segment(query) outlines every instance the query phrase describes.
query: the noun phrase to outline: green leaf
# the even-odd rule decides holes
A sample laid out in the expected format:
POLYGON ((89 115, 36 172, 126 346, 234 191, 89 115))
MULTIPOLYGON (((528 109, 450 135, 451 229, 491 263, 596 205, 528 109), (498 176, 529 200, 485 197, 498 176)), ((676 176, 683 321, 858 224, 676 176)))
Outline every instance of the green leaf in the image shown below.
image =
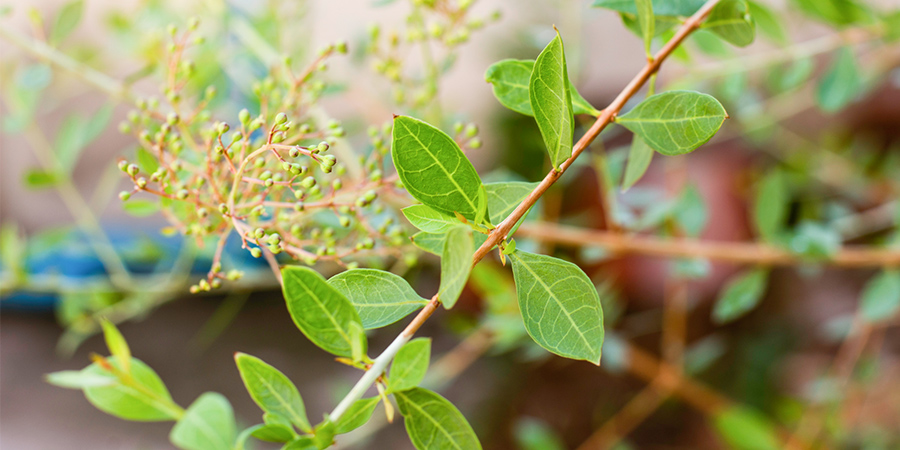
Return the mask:
POLYGON ((150 174, 154 173, 160 166, 157 157, 152 154, 144 148, 138 148, 135 153, 139 168, 144 172, 150 174))
POLYGON ((108 373, 104 374, 90 373, 85 370, 77 371, 70 370, 66 371, 61 371, 47 374, 45 378, 47 382, 58 387, 70 389, 83 389, 89 387, 109 386, 114 384, 118 381, 113 375, 108 373))
POLYGON ((650 147, 662 154, 669 156, 689 153, 710 140, 722 125, 726 117, 726 111, 716 99, 709 95, 691 91, 670 91, 649 97, 626 114, 617 118, 616 122, 627 128, 643 139, 650 147))
POLYGON ((66 3, 62 8, 56 17, 55 22, 50 33, 50 39, 51 43, 58 44, 62 42, 77 27, 81 20, 83 11, 84 4, 83 0, 77 0, 66 3))
POLYGON ((441 278, 438 296, 445 308, 449 309, 454 306, 465 286, 472 266, 473 242, 472 230, 466 227, 459 226, 449 231, 444 242, 441 259, 441 278))
POLYGON ((484 184, 486 190, 488 207, 490 214, 490 219, 492 224, 498 224, 511 214, 519 205, 540 183, 518 182, 497 182, 484 184))
POLYGON ((412 225, 422 231, 433 233, 443 233, 461 224, 461 222, 455 216, 435 210, 425 205, 413 205, 402 209, 403 214, 412 225))
POLYGON ((760 183, 754 202, 754 221, 756 228, 763 240, 769 243, 774 243, 785 222, 789 211, 789 196, 784 175, 782 171, 775 169, 765 176, 760 183))
POLYGON ((768 279, 769 269, 765 268, 757 268, 742 273, 733 277, 727 282, 715 304, 712 313, 712 318, 715 323, 720 324, 728 323, 742 316, 756 307, 764 294, 768 279))
POLYGON ((277 424, 265 424, 257 427, 251 434, 255 438, 268 442, 275 442, 284 443, 289 442, 296 438, 297 434, 289 425, 277 424))
POLYGON ((555 354, 572 359, 581 359, 599 364, 604 336, 602 306, 595 286, 579 267, 569 262, 548 256, 517 251, 510 256, 512 263, 519 306, 527 332, 540 346, 555 354))
POLYGON ((731 44, 741 47, 745 47, 754 41, 756 25, 750 13, 749 6, 745 0, 721 0, 713 9, 702 27, 710 31, 731 44))
POLYGON ((536 60, 529 82, 529 96, 534 115, 554 168, 559 169, 561 163, 572 155, 574 124, 572 98, 569 86, 563 43, 558 31, 556 37, 545 47, 536 60))
POLYGON ((652 56, 651 47, 652 42, 655 35, 655 20, 652 2, 651 0, 635 0, 635 4, 637 12, 637 16, 645 46, 645 52, 649 58, 652 56))
POLYGON ((415 199, 434 209, 452 215, 457 212, 467 219, 474 220, 483 194, 479 175, 454 140, 442 131, 424 122, 405 116, 398 116, 394 118, 392 152, 394 165, 405 188, 415 199))
POLYGON ((423 381, 429 365, 431 350, 431 338, 417 338, 405 344, 397 353, 393 360, 388 378, 388 393, 392 393, 406 390, 417 387, 423 381))
POLYGON ((107 104, 95 113, 90 119, 86 119, 76 114, 69 115, 64 121, 56 136, 54 148, 60 166, 64 171, 71 172, 84 148, 96 139, 106 127, 112 116, 113 108, 112 104, 107 104))
POLYGON ((326 419, 315 427, 314 434, 312 440, 314 445, 321 450, 331 446, 334 442, 335 430, 335 425, 326 415, 326 419))
MULTIPOLYGON (((414 245, 422 250, 440 257, 443 252, 443 248, 447 233, 435 233, 419 232, 411 237, 414 245)), ((487 235, 480 233, 473 233, 473 246, 472 251, 473 253, 487 240, 487 235)))
POLYGON ((314 450, 318 449, 313 438, 304 436, 301 436, 287 444, 288 445, 283 446, 281 450, 314 450))
POLYGON ((766 417, 755 410, 742 406, 732 406, 715 415, 713 420, 717 431, 721 435, 731 448, 743 450, 773 450, 782 448, 775 426, 766 417))
POLYGON ((861 316, 866 320, 870 322, 879 322, 891 319, 900 309, 900 273, 896 270, 885 270, 872 278, 866 285, 862 294, 860 307, 861 316))
POLYGON ((782 68, 777 67, 770 71, 768 83, 771 90, 775 93, 784 93, 798 88, 805 84, 815 69, 815 64, 812 58, 808 57, 802 57, 794 61, 789 65, 782 68))
POLYGON ((786 45, 790 42, 781 19, 781 18, 767 6, 757 1, 748 0, 749 11, 751 16, 756 23, 761 33, 779 45, 786 45))
MULTIPOLYGON (((521 114, 529 116, 534 116, 529 93, 529 82, 534 66, 534 60, 523 60, 507 59, 496 62, 488 68, 485 74, 485 80, 492 85, 494 95, 503 106, 521 114)), ((597 110, 579 94, 570 80, 569 87, 571 94, 574 114, 599 115, 599 111, 597 110)))
POLYGON ((695 185, 690 184, 682 191, 681 195, 676 204, 673 212, 674 218, 688 236, 695 237, 699 236, 707 224, 709 217, 709 213, 701 195, 695 185))
POLYGON ((349 333, 351 337, 351 356, 352 361, 357 363, 364 362, 367 355, 367 338, 363 326, 358 322, 349 322, 349 333))
POLYGON ((515 425, 514 433, 518 446, 521 450, 565 450, 566 446, 558 434, 545 423, 537 419, 527 417, 517 421, 515 425))
POLYGON ((354 402, 340 418, 335 425, 335 430, 336 434, 341 434, 350 432, 364 425, 371 417, 380 400, 380 397, 371 397, 373 398, 361 399, 354 402))
POLYGON ((833 113, 841 109, 859 96, 863 89, 863 83, 852 50, 848 47, 843 47, 837 51, 833 63, 821 78, 816 90, 816 99, 821 109, 827 112, 833 113))
POLYGON ((60 177, 55 173, 50 171, 31 169, 26 172, 24 179, 25 186, 30 189, 39 189, 54 186, 60 182, 60 177))
POLYGON ((123 336, 115 326, 110 321, 103 319, 101 323, 106 344, 110 352, 122 365, 122 370, 126 373, 130 372, 131 353, 128 345, 123 336))
POLYGON ((331 285, 319 274, 308 267, 296 266, 286 266, 282 268, 283 291, 289 312, 295 324, 308 339, 321 348, 337 356, 352 357, 351 338, 349 332, 349 322, 356 322, 361 324, 359 316, 352 304, 343 294, 331 285))
POLYGON ((160 203, 154 200, 138 199, 131 199, 123 203, 123 210, 132 216, 141 217, 145 217, 154 214, 160 210, 160 203))
POLYGON ((191 450, 231 450, 236 437, 236 426, 232 407, 226 398, 220 394, 213 392, 208 392, 201 395, 185 412, 172 429, 169 438, 174 445, 182 449, 191 450))
POLYGON ((472 428, 457 408, 437 393, 421 388, 414 388, 409 390, 394 393, 400 411, 404 418, 405 427, 414 446, 420 450, 441 450, 445 449, 468 450, 477 450, 482 448, 480 443, 472 428))
POLYGON ((304 403, 297 388, 282 372, 259 359, 250 355, 242 353, 236 353, 235 360, 241 377, 251 397, 263 411, 281 416, 289 420, 300 429, 308 432, 312 430, 306 414, 304 403))
MULTIPOLYGON (((170 394, 157 374, 148 366, 136 358, 131 358, 130 384, 125 384, 117 380, 116 384, 105 386, 92 386, 84 388, 84 393, 88 401, 100 410, 112 415, 126 420, 139 421, 165 421, 176 420, 181 413, 180 409, 173 403, 170 394)), ((95 362, 82 371, 87 375, 100 376, 109 376, 110 372, 102 368, 95 362)), ((107 361, 120 371, 122 367, 117 358, 108 358, 107 361)))
POLYGON ((868 24, 873 22, 874 18, 873 12, 865 4, 852 0, 791 0, 793 4, 806 14, 818 20, 840 27, 844 27, 856 24, 868 24))
POLYGON ((650 165, 654 152, 641 138, 635 135, 633 138, 630 148, 622 188, 622 192, 626 191, 640 180, 650 165))
POLYGON ((329 279, 328 283, 347 298, 357 311, 364 329, 370 329, 379 328, 394 323, 416 310, 426 305, 428 301, 420 297, 401 276, 388 272, 372 269, 352 269, 338 274, 329 279))
MULTIPOLYGON (((686 17, 695 13, 705 2, 705 0, 653 0, 652 5, 655 16, 682 16, 686 17)), ((609 9, 620 12, 637 15, 637 7, 634 0, 594 0, 592 6, 609 9)))

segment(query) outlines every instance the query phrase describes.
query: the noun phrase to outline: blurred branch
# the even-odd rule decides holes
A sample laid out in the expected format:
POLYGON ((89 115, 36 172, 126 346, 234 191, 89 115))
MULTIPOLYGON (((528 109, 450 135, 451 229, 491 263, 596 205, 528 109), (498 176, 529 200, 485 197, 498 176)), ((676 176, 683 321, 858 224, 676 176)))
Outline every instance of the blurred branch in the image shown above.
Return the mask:
POLYGON ((872 249, 867 247, 847 246, 828 258, 819 260, 811 260, 767 244, 744 242, 724 242, 690 239, 674 240, 642 235, 627 235, 541 222, 537 223, 524 222, 519 228, 518 235, 542 241, 551 241, 560 244, 581 247, 595 245, 617 255, 638 254, 668 258, 701 258, 734 263, 791 266, 806 264, 820 264, 844 267, 879 267, 900 265, 900 250, 872 249))

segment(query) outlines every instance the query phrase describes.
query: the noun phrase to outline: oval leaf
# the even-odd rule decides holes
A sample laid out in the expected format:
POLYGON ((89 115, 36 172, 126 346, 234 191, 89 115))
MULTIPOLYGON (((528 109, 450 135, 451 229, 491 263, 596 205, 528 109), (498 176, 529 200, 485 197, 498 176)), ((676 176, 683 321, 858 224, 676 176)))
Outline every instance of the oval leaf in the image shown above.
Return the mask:
POLYGON ((335 425, 335 430, 336 434, 340 434, 347 433, 356 429, 368 422, 380 400, 379 396, 365 399, 361 399, 354 402, 340 418, 335 425))
POLYGON ((310 268, 298 266, 287 266, 282 269, 283 291, 288 310, 295 324, 308 339, 321 348, 337 356, 352 357, 352 340, 349 330, 349 322, 361 323, 358 314, 348 299, 333 287, 319 274, 310 268))
MULTIPOLYGON (((507 59, 495 63, 488 68, 485 74, 485 80, 492 85, 494 95, 502 105, 518 113, 529 116, 534 116, 529 93, 529 82, 534 66, 534 60, 523 60, 507 59)), ((570 80, 569 87, 571 94, 574 114, 600 115, 598 111, 579 94, 570 80)))
POLYGON ((743 450, 773 450, 783 448, 780 443, 776 429, 769 419, 755 410, 740 406, 734 406, 723 410, 713 417, 715 428, 731 448, 743 450))
POLYGON ((437 393, 421 388, 415 388, 394 394, 400 411, 404 418, 405 427, 414 446, 420 450, 446 449, 469 450, 475 450, 483 448, 472 428, 458 409, 447 400, 437 393))
POLYGON ((782 172, 776 169, 772 171, 763 178, 757 191, 754 204, 754 221, 756 228, 763 240, 773 244, 783 227, 789 211, 789 198, 785 178, 782 172))
POLYGON ((649 97, 626 114, 617 118, 616 122, 627 128, 646 142, 651 148, 664 155, 678 155, 688 153, 710 140, 722 125, 726 117, 725 108, 712 96, 692 91, 670 91, 649 97))
POLYGON ((827 112, 835 112, 843 108, 857 97, 863 89, 861 78, 852 50, 846 47, 839 49, 831 66, 822 77, 817 87, 816 98, 821 109, 827 112))
POLYGON ((499 224, 516 208, 540 183, 518 182, 496 182, 484 184, 487 193, 488 209, 490 212, 490 219, 492 224, 499 224))
POLYGON ((308 432, 312 430, 306 414, 304 403, 297 388, 282 372, 258 358, 244 353, 237 353, 234 358, 241 377, 249 394, 260 408, 265 412, 270 413, 286 418, 301 429, 308 432))
POLYGON ((479 210, 478 205, 484 202, 481 179, 475 169, 452 138, 442 131, 422 121, 405 116, 397 116, 394 120, 393 132, 392 157, 399 176, 405 188, 415 199, 432 208, 451 215, 458 213, 467 219, 474 220, 479 210))
POLYGON ((726 41, 736 46, 744 47, 752 43, 755 38, 755 31, 756 25, 750 13, 749 6, 745 0, 723 0, 716 5, 703 25, 704 28, 714 33, 726 41))
POLYGON ((861 301, 861 314, 863 318, 871 322, 885 321, 891 319, 900 309, 900 272, 893 270, 886 270, 871 279, 866 285, 863 291, 861 301))
POLYGON ((599 364, 604 336, 602 308, 596 288, 584 272, 574 264, 553 257, 517 251, 510 256, 512 263, 519 306, 527 332, 540 346, 555 354, 568 358, 585 360, 599 364))
POLYGON ((739 275, 728 281, 721 294, 714 306, 712 317, 715 322, 720 324, 732 321, 742 316, 757 306, 765 291, 769 273, 769 269, 758 268, 739 275))
POLYGON ((220 394, 212 392, 208 392, 201 395, 185 412, 172 429, 169 438, 174 445, 182 449, 191 450, 230 450, 236 438, 236 426, 232 407, 226 398, 220 394))
POLYGON ((471 229, 460 226, 448 232, 443 245, 441 260, 441 276, 440 287, 438 295, 445 308, 449 309, 454 306, 467 282, 472 265, 472 258, 474 243, 471 229))
POLYGON ((358 313, 364 329, 372 329, 382 327, 395 322, 427 304, 427 300, 421 298, 403 278, 390 272, 372 269, 353 269, 338 274, 329 279, 328 283, 347 298, 358 313))
POLYGON ((529 96, 534 115, 550 157, 553 167, 558 169, 562 163, 572 155, 574 124, 572 98, 569 86, 563 42, 558 33, 544 49, 536 59, 529 82, 529 96))
POLYGON ((640 137, 634 136, 630 147, 622 188, 622 192, 626 191, 640 180, 650 165, 654 152, 640 137))
MULTIPOLYGON (((161 379, 151 368, 136 358, 131 358, 130 363, 130 377, 140 388, 130 384, 126 385, 118 381, 112 385, 84 387, 84 393, 88 401, 100 410, 112 415, 126 420, 139 421, 165 421, 176 420, 180 414, 179 408, 174 404, 168 391, 161 379)), ((82 370, 86 375, 97 376, 108 376, 109 372, 95 363, 82 370)), ((117 358, 113 357, 106 360, 119 370, 123 369, 117 358)))
POLYGON ((417 338, 407 343, 398 351, 393 360, 388 378, 388 393, 403 391, 416 387, 423 381, 429 365, 431 350, 431 339, 427 338, 417 338))

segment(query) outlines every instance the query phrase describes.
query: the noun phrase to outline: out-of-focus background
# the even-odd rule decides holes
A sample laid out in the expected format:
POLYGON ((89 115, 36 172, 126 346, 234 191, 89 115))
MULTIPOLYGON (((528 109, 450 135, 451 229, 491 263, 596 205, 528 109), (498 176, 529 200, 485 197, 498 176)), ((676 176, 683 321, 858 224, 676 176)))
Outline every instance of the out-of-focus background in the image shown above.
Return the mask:
MULTIPOLYGON (((668 313, 662 306, 670 291, 671 261, 653 256, 615 257, 597 247, 578 249, 535 240, 529 245, 573 259, 616 300, 606 306, 608 340, 601 367, 550 357, 527 344, 511 350, 471 332, 485 308, 487 287, 472 282, 454 312, 442 312, 419 332, 434 339, 434 361, 446 353, 441 392, 464 412, 487 448, 576 448, 601 430, 600 443, 620 442, 626 448, 726 448, 702 404, 706 385, 714 387, 713 401, 725 399, 768 413, 789 432, 806 421, 845 438, 845 448, 885 449, 900 446, 900 337, 896 315, 861 335, 858 312, 861 292, 879 268, 797 263, 773 268, 760 307, 726 326, 713 323, 710 312, 725 283, 745 266, 715 261, 688 261, 681 270, 703 274, 686 283, 686 372, 701 394, 672 391, 657 377, 660 331, 668 313), (628 352, 629 347, 643 349, 649 360, 628 352)), ((101 336, 80 329, 61 301, 80 302, 65 292, 103 276, 103 268, 76 225, 95 220, 133 269, 148 276, 177 264, 180 239, 159 235, 167 223, 160 214, 137 217, 124 213, 114 195, 128 184, 115 167, 116 158, 133 153, 134 139, 116 130, 131 107, 75 76, 14 43, 7 34, 39 40, 68 1, 5 2, 0 45, 4 126, 0 140, 0 218, 5 228, 4 253, 17 242, 27 242, 29 285, 2 291, 0 322, 0 447, 12 449, 87 448, 171 448, 166 438, 171 425, 126 422, 97 411, 79 392, 51 387, 42 377, 49 372, 84 367, 91 353, 106 353, 101 336), (55 186, 41 178, 42 153, 59 146, 62 133, 91 127, 89 118, 106 108, 109 116, 70 164, 71 179, 55 186), (43 93, 25 122, 19 123, 26 90, 39 83, 43 93), (92 217, 77 214, 78 204, 91 208, 92 217)), ((697 189, 709 217, 698 238, 711 241, 753 241, 753 193, 762 172, 773 166, 791 167, 794 178, 789 222, 796 230, 808 216, 837 233, 837 245, 883 246, 896 230, 900 176, 900 50, 849 26, 835 28, 808 18, 790 2, 765 1, 786 25, 784 43, 762 38, 740 50, 695 39, 687 43, 689 60, 672 58, 659 75, 658 89, 685 87, 724 96, 732 118, 713 141, 687 157, 679 170, 657 154, 643 180, 616 199, 646 217, 674 173, 697 189), (834 52, 819 48, 833 35, 855 50, 867 84, 855 100, 837 113, 822 112, 813 100, 815 80, 827 71, 834 52), (789 56, 755 68, 743 82, 703 70, 739 73, 743 55, 749 65, 774 54, 789 56), (796 61, 810 65, 800 76, 796 61), (784 81, 790 70, 800 81, 784 81), (730 79, 739 91, 728 93, 730 79)), ((391 84, 370 70, 371 62, 357 52, 374 22, 386 30, 403 28, 410 7, 406 1, 360 0, 286 2, 220 1, 88 1, 78 27, 54 48, 118 80, 135 80, 129 88, 146 95, 161 95, 146 55, 170 23, 197 16, 219 36, 198 49, 224 68, 225 85, 248 83, 266 72, 258 60, 246 56, 236 23, 222 17, 242 17, 264 32, 267 18, 282 13, 297 23, 281 24, 276 39, 309 50, 298 59, 333 41, 348 40, 351 55, 330 60, 327 75, 341 89, 321 102, 330 114, 346 122, 351 141, 402 108, 391 102, 391 84)), ((298 386, 312 418, 332 407, 359 376, 308 342, 292 323, 276 283, 266 266, 247 260, 248 283, 236 291, 189 296, 186 289, 116 310, 124 319, 119 326, 134 354, 158 372, 178 402, 185 405, 204 391, 222 392, 232 403, 240 423, 257 423, 260 413, 243 387, 231 356, 238 351, 253 354, 284 371, 298 386)), ((538 181, 547 170, 541 139, 533 120, 502 108, 483 77, 488 65, 505 58, 534 58, 558 27, 565 41, 570 77, 585 98, 599 108, 609 103, 646 62, 642 43, 614 12, 575 0, 477 1, 471 11, 488 24, 472 33, 441 80, 438 100, 451 118, 479 124, 483 148, 467 152, 481 173, 512 173, 519 179, 538 181)), ((607 228, 589 155, 542 202, 538 218, 590 229, 607 228)), ((412 448, 401 425, 397 423, 353 437, 358 448, 412 448)), ((436 285, 435 261, 426 256, 409 275, 417 292, 432 292, 436 285)), ((619 128, 602 135, 605 151, 625 157, 630 137, 619 128)), ((402 329, 402 323, 372 333, 369 348, 381 349, 402 329)), ((208 248, 180 271, 197 278, 208 268, 208 248)), ((235 93, 220 109, 233 117, 243 97, 235 93)), ((879 11, 898 10, 900 2, 884 0, 866 2, 879 11)))

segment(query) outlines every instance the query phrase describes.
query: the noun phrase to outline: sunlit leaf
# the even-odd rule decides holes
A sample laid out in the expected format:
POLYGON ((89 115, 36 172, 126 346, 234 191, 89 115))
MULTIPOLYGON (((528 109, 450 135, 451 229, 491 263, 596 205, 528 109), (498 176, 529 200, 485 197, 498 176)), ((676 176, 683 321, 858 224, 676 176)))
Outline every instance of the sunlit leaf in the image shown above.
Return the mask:
POLYGON ((572 155, 574 124, 572 98, 569 84, 563 42, 558 32, 536 59, 529 82, 529 96, 534 115, 550 157, 551 164, 558 169, 562 163, 572 155))
POLYGON ((328 283, 345 296, 357 311, 364 329, 372 329, 382 327, 395 322, 427 304, 427 300, 421 298, 403 278, 395 274, 385 271, 370 269, 352 269, 338 274, 329 279, 328 283))
POLYGON ((715 322, 721 324, 733 321, 749 312, 758 305, 765 291, 768 280, 769 270, 765 268, 756 268, 740 274, 730 279, 723 289, 713 308, 712 317, 715 322))
POLYGON ((455 406, 438 394, 422 388, 415 388, 394 394, 400 411, 403 416, 406 429, 412 443, 419 450, 445 449, 472 450, 480 450, 482 447, 477 437, 465 418, 455 406))
POLYGON ((626 114, 617 118, 616 122, 627 128, 643 139, 652 148, 663 155, 676 155, 688 153, 710 140, 722 125, 726 117, 725 110, 716 99, 708 95, 690 91, 670 91, 649 97, 639 104, 626 114))
POLYGON ((190 450, 231 450, 236 437, 236 425, 232 407, 226 398, 220 394, 212 392, 208 392, 201 395, 185 412, 172 429, 169 437, 172 443, 181 449, 190 450))

